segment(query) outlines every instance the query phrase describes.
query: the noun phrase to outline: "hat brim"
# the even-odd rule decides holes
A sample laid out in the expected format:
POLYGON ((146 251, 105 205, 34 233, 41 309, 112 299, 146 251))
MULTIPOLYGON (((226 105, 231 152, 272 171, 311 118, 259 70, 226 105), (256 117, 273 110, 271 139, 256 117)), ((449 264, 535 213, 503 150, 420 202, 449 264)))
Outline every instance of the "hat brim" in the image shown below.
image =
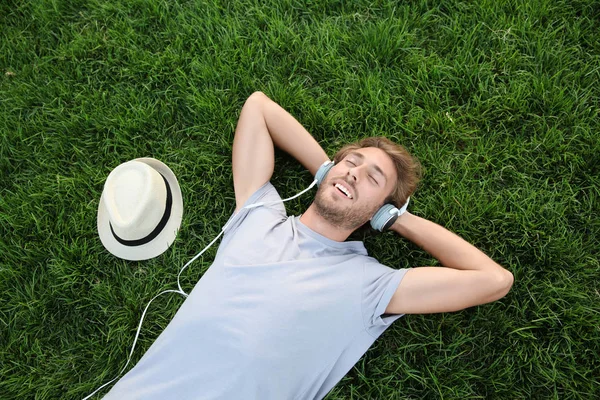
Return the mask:
POLYGON ((114 255, 120 258, 133 261, 147 260, 158 256, 167 250, 174 241, 181 224, 183 213, 183 201, 181 191, 177 180, 174 174, 168 166, 158 160, 151 158, 139 158, 134 160, 145 163, 161 173, 167 181, 171 189, 172 195, 172 207, 170 216, 168 222, 159 234, 151 242, 138 246, 127 246, 119 243, 113 235, 110 228, 108 212, 104 203, 104 193, 102 194, 98 209, 97 219, 98 233, 102 243, 107 250, 114 255))

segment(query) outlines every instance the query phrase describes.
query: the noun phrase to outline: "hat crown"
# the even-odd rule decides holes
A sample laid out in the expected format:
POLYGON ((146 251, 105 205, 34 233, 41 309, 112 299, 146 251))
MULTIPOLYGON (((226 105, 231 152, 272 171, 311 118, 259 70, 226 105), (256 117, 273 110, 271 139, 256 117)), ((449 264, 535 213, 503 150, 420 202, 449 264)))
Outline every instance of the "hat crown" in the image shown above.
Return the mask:
POLYGON ((149 165, 138 161, 131 161, 120 165, 109 174, 104 187, 104 200, 110 223, 116 235, 120 238, 126 240, 137 240, 145 237, 151 233, 159 223, 166 209, 166 187, 162 175, 149 165))

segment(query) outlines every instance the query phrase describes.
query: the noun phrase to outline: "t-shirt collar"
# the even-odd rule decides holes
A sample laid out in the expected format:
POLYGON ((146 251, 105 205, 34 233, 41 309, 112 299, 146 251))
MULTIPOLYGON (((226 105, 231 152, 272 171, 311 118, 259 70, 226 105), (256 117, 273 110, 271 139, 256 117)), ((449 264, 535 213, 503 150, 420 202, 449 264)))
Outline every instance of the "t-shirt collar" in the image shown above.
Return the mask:
POLYGON ((340 249, 350 249, 365 255, 367 255, 367 252, 362 241, 351 241, 339 242, 328 238, 313 230, 301 222, 300 218, 302 214, 299 216, 292 216, 299 230, 306 234, 310 236, 321 243, 326 245, 332 247, 340 249))

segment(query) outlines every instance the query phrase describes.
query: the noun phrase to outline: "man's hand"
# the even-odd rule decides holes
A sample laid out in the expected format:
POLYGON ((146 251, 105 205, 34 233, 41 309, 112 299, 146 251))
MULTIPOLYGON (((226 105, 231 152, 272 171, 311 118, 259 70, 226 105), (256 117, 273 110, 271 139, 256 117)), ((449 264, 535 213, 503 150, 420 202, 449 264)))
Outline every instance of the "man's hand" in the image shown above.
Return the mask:
POLYGON ((233 146, 232 164, 236 202, 236 211, 240 209, 245 202, 257 189, 270 180, 274 169, 274 145, 287 152, 299 161, 314 176, 322 163, 328 160, 328 156, 318 143, 302 125, 281 107, 261 92, 255 92, 246 101, 242 109, 236 129, 233 146))
POLYGON ((447 268, 437 267, 419 267, 408 271, 398 287, 387 308, 385 313, 400 314, 415 314, 457 311, 465 308, 498 300, 507 294, 514 281, 513 275, 492 260, 482 252, 455 234, 436 224, 405 211, 396 221, 391 229, 418 245, 437 259, 447 268))

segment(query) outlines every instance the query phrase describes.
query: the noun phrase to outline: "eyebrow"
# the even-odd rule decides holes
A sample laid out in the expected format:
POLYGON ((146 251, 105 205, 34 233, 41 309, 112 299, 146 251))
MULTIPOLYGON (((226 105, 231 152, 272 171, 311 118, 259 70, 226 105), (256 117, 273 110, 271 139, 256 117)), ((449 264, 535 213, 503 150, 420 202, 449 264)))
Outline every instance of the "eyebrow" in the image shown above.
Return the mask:
MULTIPOLYGON (((373 169, 383 177, 387 183, 388 178, 387 177, 384 173, 380 167, 375 164, 373 165, 373 169)), ((351 156, 355 156, 362 161, 364 161, 365 156, 360 153, 356 152, 352 152, 347 155, 351 156)))

